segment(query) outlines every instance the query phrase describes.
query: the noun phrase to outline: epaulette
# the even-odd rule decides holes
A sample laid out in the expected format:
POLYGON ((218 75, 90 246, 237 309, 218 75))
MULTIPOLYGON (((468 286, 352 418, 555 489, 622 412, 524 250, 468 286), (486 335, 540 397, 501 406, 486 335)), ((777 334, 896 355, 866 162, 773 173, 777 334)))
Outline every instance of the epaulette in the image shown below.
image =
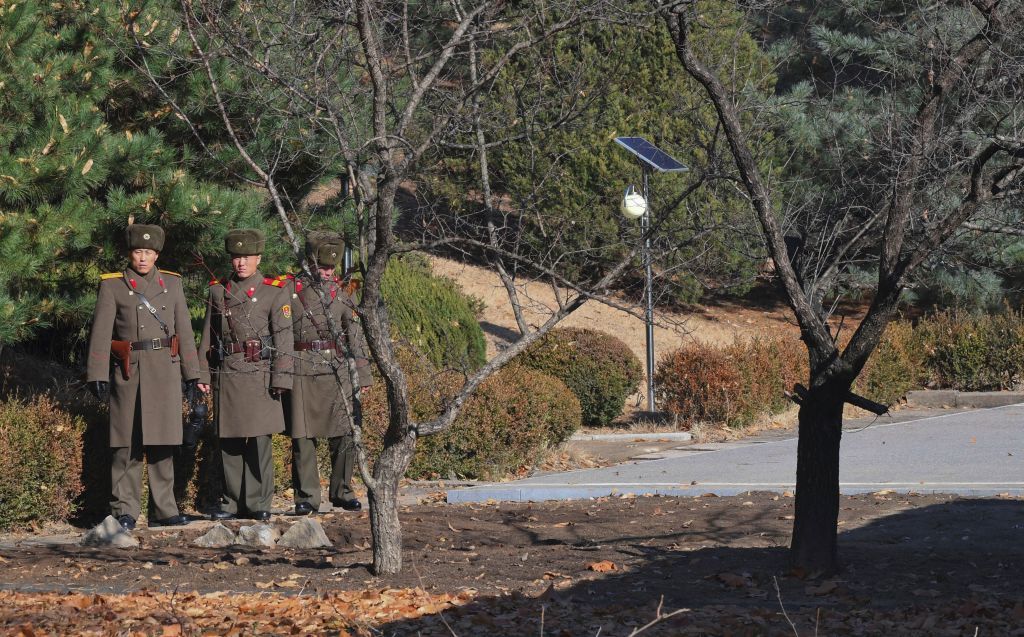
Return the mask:
POLYGON ((281 288, 285 286, 287 280, 280 278, 265 277, 263 281, 264 284, 267 285, 281 288))
POLYGON ((355 294, 359 290, 361 286, 361 282, 355 279, 351 279, 345 286, 345 291, 351 296, 355 294))
POLYGON ((116 278, 121 278, 124 274, 120 272, 113 272, 111 273, 105 273, 100 275, 101 280, 106 280, 116 278))
POLYGON ((209 282, 209 286, 220 285, 224 285, 226 281, 225 279, 219 279, 215 278, 210 281, 209 282))
POLYGON ((183 276, 179 273, 172 271, 160 269, 159 272, 165 274, 181 278, 179 277, 183 276))

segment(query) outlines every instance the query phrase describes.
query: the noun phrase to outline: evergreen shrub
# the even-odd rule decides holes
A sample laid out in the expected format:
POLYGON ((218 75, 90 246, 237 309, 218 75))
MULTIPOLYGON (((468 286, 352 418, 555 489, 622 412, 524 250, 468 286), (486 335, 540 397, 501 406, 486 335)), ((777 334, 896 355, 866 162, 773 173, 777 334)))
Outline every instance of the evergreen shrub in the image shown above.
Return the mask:
POLYGON ((486 349, 483 333, 474 313, 479 307, 479 301, 471 301, 452 280, 433 275, 428 261, 420 255, 407 255, 390 260, 382 282, 382 292, 392 323, 402 337, 424 354, 436 367, 470 371, 480 369, 486 360, 486 349))
POLYGON ((877 402, 887 405, 892 405, 901 399, 908 391, 924 386, 927 382, 926 360, 927 356, 926 345, 923 330, 916 330, 909 321, 895 321, 889 324, 882 338, 855 383, 854 388, 855 392, 877 402))
POLYGON ((1017 386, 1024 378, 1024 313, 1008 309, 1001 313, 993 315, 975 315, 955 310, 939 312, 918 324, 927 352, 928 381, 929 385, 966 391, 1004 390, 1017 386))
POLYGON ((580 403, 571 390, 558 379, 538 371, 514 365, 501 370, 482 384, 468 401, 450 429, 440 434, 421 439, 409 472, 409 477, 430 477, 478 479, 495 479, 520 472, 535 465, 544 451, 563 442, 581 426, 580 403))
POLYGON ((627 397, 636 391, 643 378, 642 364, 625 343, 610 334, 583 328, 559 328, 553 330, 529 347, 518 358, 519 364, 542 372, 559 379, 572 390, 580 402, 584 423, 588 425, 607 425, 622 413, 627 397))
MULTIPOLYGON (((416 453, 406 475, 411 478, 494 478, 516 473, 536 462, 542 451, 566 440, 581 424, 580 404, 573 394, 559 379, 519 366, 510 366, 498 372, 482 384, 467 401, 451 428, 441 433, 418 439, 416 453)), ((455 373, 435 370, 427 360, 408 350, 399 350, 399 357, 407 374, 413 419, 426 420, 436 416, 461 385, 461 377, 455 373)), ((371 458, 379 453, 388 422, 388 413, 383 383, 377 378, 374 385, 363 397, 364 441, 371 458)))
POLYGON ((85 427, 84 421, 58 408, 56 402, 47 396, 39 396, 27 403, 13 398, 0 403, 0 530, 7 531, 33 522, 60 521, 68 519, 75 510, 74 500, 83 489, 79 474, 82 464, 82 446, 81 437, 85 427))

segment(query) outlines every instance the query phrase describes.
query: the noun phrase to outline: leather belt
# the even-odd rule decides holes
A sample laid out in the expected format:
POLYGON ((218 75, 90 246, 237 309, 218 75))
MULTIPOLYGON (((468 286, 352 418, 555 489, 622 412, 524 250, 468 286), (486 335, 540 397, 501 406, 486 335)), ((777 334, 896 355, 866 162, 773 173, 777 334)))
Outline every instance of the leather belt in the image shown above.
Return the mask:
POLYGON ((130 347, 132 351, 149 350, 158 350, 171 346, 171 338, 155 338, 142 341, 131 342, 130 347))
POLYGON ((294 351, 312 351, 316 352, 325 351, 329 351, 335 349, 334 341, 326 340, 313 340, 315 341, 303 342, 294 342, 294 351))

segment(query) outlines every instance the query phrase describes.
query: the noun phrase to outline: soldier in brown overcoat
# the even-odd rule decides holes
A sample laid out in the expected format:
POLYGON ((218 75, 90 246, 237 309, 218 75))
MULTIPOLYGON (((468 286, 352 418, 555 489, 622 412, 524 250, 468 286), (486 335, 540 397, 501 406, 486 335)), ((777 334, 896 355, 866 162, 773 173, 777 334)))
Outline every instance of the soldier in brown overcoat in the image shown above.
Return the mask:
POLYGON ((292 304, 294 346, 297 363, 293 390, 285 400, 286 433, 292 437, 292 478, 296 514, 303 515, 318 511, 321 503, 321 492, 316 453, 316 438, 327 438, 332 466, 328 496, 332 505, 350 511, 362 509, 351 488, 351 479, 355 463, 355 451, 352 430, 353 419, 361 417, 357 402, 353 400, 353 386, 346 357, 354 359, 361 388, 372 384, 363 335, 353 313, 354 301, 335 272, 344 249, 340 235, 312 232, 307 241, 306 254, 317 281, 312 281, 307 273, 287 277, 292 304), (337 341, 332 337, 331 322, 336 330, 337 341))
POLYGON ((147 460, 151 501, 148 517, 150 526, 186 524, 189 520, 179 513, 174 497, 173 449, 182 442, 182 381, 194 384, 199 377, 199 362, 180 275, 156 268, 155 264, 164 244, 164 231, 159 226, 134 224, 126 230, 130 264, 122 272, 102 274, 90 337, 87 367, 87 383, 100 400, 110 399, 110 445, 112 449, 112 474, 111 512, 126 530, 134 528, 141 511, 142 466, 144 453, 147 460))
POLYGON ((284 419, 281 398, 293 385, 292 328, 291 300, 280 279, 265 277, 258 268, 265 243, 263 232, 251 229, 238 229, 227 232, 224 245, 231 258, 233 274, 226 279, 211 282, 199 353, 201 370, 200 389, 208 393, 212 386, 223 468, 226 506, 212 514, 213 519, 229 519, 237 516, 261 520, 269 520, 274 483, 271 436, 284 430, 284 419))

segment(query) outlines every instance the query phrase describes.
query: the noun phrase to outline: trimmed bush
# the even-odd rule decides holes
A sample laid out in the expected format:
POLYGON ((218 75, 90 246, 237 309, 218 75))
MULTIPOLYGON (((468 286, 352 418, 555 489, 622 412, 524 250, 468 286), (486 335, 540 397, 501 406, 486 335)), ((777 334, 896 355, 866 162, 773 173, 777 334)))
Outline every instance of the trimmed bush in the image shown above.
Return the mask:
POLYGON ((560 328, 551 331, 519 356, 519 364, 558 378, 568 386, 579 399, 585 425, 607 425, 622 413, 627 397, 635 391, 644 377, 641 363, 625 343, 612 335, 599 331, 580 328, 560 328))
POLYGON ((897 321, 889 324, 885 333, 855 383, 854 391, 870 399, 886 405, 892 405, 902 398, 908 391, 922 386, 926 383, 927 375, 925 364, 927 355, 922 331, 916 331, 908 321, 897 321))
POLYGON ((725 350, 733 364, 739 369, 741 377, 741 390, 735 413, 730 424, 740 426, 748 424, 765 415, 775 414, 786 410, 792 403, 785 393, 797 383, 808 384, 809 366, 805 346, 796 337, 789 339, 775 339, 767 338, 736 342, 725 350))
POLYGON ((425 355, 435 367, 474 371, 482 367, 486 360, 486 347, 484 337, 474 312, 480 309, 480 300, 470 300, 453 280, 433 275, 426 259, 416 254, 393 258, 388 264, 382 283, 382 294, 387 304, 392 324, 401 336, 425 355))
POLYGON ((1024 314, 1018 311, 1008 310, 1000 314, 976 316, 956 311, 940 312, 919 324, 928 354, 926 361, 930 385, 966 391, 977 391, 1009 389, 1019 384, 1024 376, 1024 314))
POLYGON ((36 521, 62 521, 68 519, 75 510, 74 500, 82 490, 80 475, 82 463, 82 434, 85 429, 84 421, 61 410, 52 399, 46 396, 39 396, 30 402, 8 399, 0 404, 0 530, 6 531, 36 521))
POLYGON ((655 373, 656 390, 663 409, 678 416, 685 427, 698 422, 719 422, 735 427, 747 425, 761 416, 781 412, 790 404, 784 393, 797 382, 805 382, 808 374, 806 356, 798 340, 766 340, 739 341, 723 349, 707 345, 689 345, 674 351, 662 358, 655 373))
MULTIPOLYGON (((580 427, 581 419, 579 402, 566 385, 557 379, 521 366, 511 366, 500 371, 483 383, 466 403, 450 429, 439 434, 422 438, 417 443, 417 450, 407 474, 411 478, 495 478, 518 472, 536 462, 542 450, 561 443, 580 427)), ((408 350, 399 350, 400 359, 407 374, 413 419, 426 420, 436 416, 461 385, 461 377, 451 372, 437 372, 426 359, 408 350)), ((388 421, 386 398, 383 384, 378 378, 363 399, 364 441, 371 458, 379 453, 388 421)))
POLYGON ((579 400, 561 380, 526 367, 509 367, 500 371, 483 383, 466 403, 462 411, 450 429, 440 434, 421 439, 408 474, 412 478, 438 476, 446 478, 493 479, 516 473, 533 466, 539 459, 542 451, 562 443, 581 426, 581 413, 579 400))
POLYGON ((695 422, 728 422, 734 417, 741 378, 739 371, 725 352, 717 348, 699 345, 688 345, 666 354, 658 364, 655 374, 656 398, 662 409, 679 417, 687 426, 695 422))

